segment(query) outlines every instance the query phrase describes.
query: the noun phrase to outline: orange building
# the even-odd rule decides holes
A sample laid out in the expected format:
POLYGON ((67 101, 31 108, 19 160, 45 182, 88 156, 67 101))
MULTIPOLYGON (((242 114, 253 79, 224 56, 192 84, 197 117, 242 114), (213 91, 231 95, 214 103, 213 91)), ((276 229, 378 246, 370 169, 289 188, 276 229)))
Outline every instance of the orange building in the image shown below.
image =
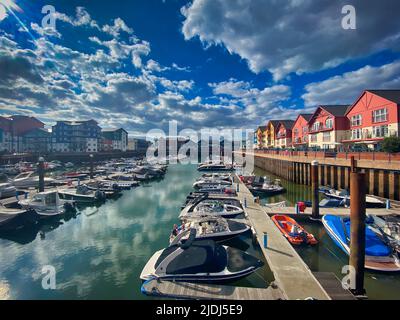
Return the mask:
POLYGON ((293 147, 307 147, 308 145, 308 134, 309 130, 308 123, 312 116, 312 114, 299 114, 294 123, 292 133, 292 141, 293 147))

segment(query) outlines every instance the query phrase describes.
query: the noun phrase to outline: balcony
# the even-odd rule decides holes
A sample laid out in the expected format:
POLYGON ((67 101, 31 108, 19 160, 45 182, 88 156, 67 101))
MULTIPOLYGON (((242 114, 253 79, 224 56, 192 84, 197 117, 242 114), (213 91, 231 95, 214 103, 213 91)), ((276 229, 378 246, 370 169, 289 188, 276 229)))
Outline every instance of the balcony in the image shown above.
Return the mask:
POLYGON ((314 133, 326 131, 333 130, 333 127, 328 127, 324 125, 321 125, 323 126, 319 126, 316 130, 316 128, 311 128, 309 129, 309 133, 314 133))

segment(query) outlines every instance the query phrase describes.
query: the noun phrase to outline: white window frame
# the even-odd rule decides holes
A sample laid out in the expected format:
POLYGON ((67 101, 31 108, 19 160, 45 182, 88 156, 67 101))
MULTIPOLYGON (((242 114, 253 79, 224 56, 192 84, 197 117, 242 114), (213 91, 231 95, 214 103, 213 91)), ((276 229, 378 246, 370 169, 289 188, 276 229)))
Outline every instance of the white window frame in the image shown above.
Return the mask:
POLYGON ((362 115, 360 114, 356 114, 358 115, 353 115, 351 118, 351 126, 353 127, 357 126, 361 126, 362 124, 362 115))
POLYGON ((329 129, 333 128, 333 119, 331 118, 327 118, 325 122, 325 126, 328 130, 329 129), (329 126, 328 124, 329 122, 329 126))
POLYGON ((381 108, 383 109, 374 110, 373 113, 373 123, 376 123, 383 122, 387 121, 388 117, 388 115, 387 108, 381 108))

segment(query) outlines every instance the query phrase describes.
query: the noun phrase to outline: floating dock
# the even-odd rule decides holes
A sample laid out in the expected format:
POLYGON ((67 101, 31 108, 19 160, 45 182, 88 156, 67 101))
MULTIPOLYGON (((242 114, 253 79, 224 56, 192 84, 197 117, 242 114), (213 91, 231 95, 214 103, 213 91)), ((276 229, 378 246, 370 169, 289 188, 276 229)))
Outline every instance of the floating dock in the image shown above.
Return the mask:
POLYGON ((285 297, 279 289, 271 286, 267 288, 257 288, 239 287, 222 285, 206 284, 183 282, 177 282, 165 281, 151 280, 146 282, 142 286, 142 292, 147 295, 162 297, 166 298, 183 299, 210 300, 280 300, 285 297))

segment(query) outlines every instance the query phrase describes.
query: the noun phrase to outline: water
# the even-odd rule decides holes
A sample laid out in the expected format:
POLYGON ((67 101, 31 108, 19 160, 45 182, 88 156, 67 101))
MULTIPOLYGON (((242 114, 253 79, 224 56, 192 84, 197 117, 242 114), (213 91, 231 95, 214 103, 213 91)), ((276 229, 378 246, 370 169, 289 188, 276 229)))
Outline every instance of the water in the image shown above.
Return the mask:
MULTIPOLYGON (((343 266, 348 265, 348 256, 337 247, 326 232, 322 224, 309 221, 305 219, 298 220, 307 230, 315 235, 320 244, 312 247, 308 246, 295 247, 297 251, 312 271, 331 272, 335 273, 340 280, 345 276, 341 273, 343 266)), ((365 287, 367 295, 370 299, 400 299, 400 273, 393 273, 371 272, 366 270, 365 277, 365 287)), ((261 199, 261 203, 285 201, 290 205, 294 205, 297 201, 308 200, 312 200, 312 192, 310 186, 299 185, 283 180, 282 183, 287 189, 287 193, 272 198, 261 199)), ((258 168, 254 170, 256 174, 262 176, 269 176, 272 178, 277 178, 265 171, 258 168)))
MULTIPOLYGON (((174 223, 178 223, 178 214, 187 195, 192 189, 192 184, 199 175, 194 165, 171 165, 164 179, 146 184, 132 190, 125 191, 119 199, 109 201, 102 206, 82 209, 80 214, 60 221, 48 222, 8 234, 0 233, 0 298, 17 299, 150 299, 140 292, 141 281, 139 277, 143 267, 154 252, 168 245, 169 234, 174 223), (42 268, 47 265, 54 266, 56 271, 56 290, 43 290, 42 285, 42 268)), ((272 276, 267 266, 233 285, 261 287, 272 280, 272 276)), ((261 258, 260 251, 252 242, 250 236, 243 236, 228 243, 261 258)))

